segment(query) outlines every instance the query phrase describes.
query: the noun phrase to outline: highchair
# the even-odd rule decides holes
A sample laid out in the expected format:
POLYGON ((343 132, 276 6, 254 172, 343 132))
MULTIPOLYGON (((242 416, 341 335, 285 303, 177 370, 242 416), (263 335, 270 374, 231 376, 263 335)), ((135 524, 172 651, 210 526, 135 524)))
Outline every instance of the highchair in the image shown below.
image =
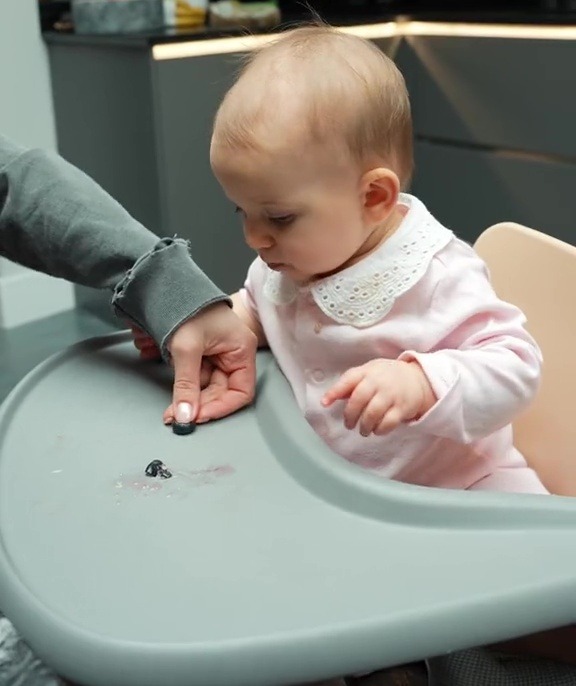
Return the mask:
MULTIPOLYGON (((38 655, 64 677, 87 686, 270 686, 299 683, 382 668, 567 624, 576 621, 576 500, 562 497, 437 490, 377 479, 333 454, 302 418, 287 383, 268 352, 259 353, 257 398, 253 406, 224 420, 200 427, 189 437, 176 436, 159 421, 170 394, 170 373, 165 366, 140 362, 127 333, 83 342, 41 364, 11 393, 0 412, 0 606, 38 655), (159 458, 174 475, 168 479, 147 477, 145 467, 159 458)), ((576 492, 576 463, 571 460, 576 433, 571 390, 576 376, 576 322, 572 299, 576 289, 576 249, 518 225, 500 224, 484 233, 476 247, 489 264, 498 294, 522 307, 545 356, 544 382, 536 404, 516 423, 517 444, 553 492, 567 496, 576 492)))

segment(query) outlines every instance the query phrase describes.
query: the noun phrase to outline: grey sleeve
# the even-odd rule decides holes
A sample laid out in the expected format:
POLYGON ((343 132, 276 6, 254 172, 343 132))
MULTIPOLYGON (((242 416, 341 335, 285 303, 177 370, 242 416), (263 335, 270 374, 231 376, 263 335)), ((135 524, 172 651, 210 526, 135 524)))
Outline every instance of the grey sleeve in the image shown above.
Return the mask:
POLYGON ((113 305, 120 316, 133 322, 149 333, 162 347, 164 354, 170 334, 183 322, 211 304, 228 299, 193 262, 186 242, 179 239, 160 239, 136 221, 94 181, 57 155, 40 150, 27 150, 0 136, 0 254, 27 267, 88 286, 114 290, 113 305))

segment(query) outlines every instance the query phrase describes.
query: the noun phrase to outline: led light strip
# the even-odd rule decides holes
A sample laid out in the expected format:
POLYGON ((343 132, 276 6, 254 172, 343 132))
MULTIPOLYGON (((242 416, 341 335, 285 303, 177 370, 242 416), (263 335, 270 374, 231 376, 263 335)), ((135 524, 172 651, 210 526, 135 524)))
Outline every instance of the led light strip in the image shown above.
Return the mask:
MULTIPOLYGON (((430 36, 491 37, 500 38, 560 40, 576 40, 576 26, 550 26, 452 23, 405 21, 338 27, 341 31, 369 39, 374 39, 391 37, 430 36)), ((249 35, 238 37, 222 38, 153 45, 152 51, 154 60, 169 60, 190 57, 251 51, 273 40, 279 34, 269 34, 265 35, 249 35)))
POLYGON ((576 26, 515 25, 495 24, 483 24, 428 22, 408 21, 400 24, 400 32, 406 36, 452 36, 477 37, 514 38, 519 39, 576 40, 576 26))
POLYGON ((269 34, 265 35, 260 35, 213 39, 200 40, 178 43, 167 43, 154 45, 152 51, 154 60, 165 60, 208 55, 233 53, 250 51, 264 45, 274 39, 275 34, 269 34))

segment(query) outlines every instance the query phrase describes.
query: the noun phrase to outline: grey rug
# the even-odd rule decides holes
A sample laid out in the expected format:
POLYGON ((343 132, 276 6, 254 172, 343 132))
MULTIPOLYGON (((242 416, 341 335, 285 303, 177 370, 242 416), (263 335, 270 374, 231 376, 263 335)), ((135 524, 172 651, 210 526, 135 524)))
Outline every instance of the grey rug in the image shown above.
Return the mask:
POLYGON ((45 666, 35 656, 30 649, 19 636, 10 621, 0 614, 0 686, 64 686, 64 682, 45 666))
POLYGON ((480 648, 462 651, 428 661, 430 686, 576 686, 576 666, 545 659, 502 654, 480 648))

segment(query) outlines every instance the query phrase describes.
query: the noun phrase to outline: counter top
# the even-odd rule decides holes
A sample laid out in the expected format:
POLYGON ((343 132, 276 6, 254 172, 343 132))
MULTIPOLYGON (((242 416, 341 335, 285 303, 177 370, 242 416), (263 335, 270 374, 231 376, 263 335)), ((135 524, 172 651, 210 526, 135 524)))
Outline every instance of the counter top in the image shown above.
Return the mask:
POLYGON ((195 28, 165 28, 147 32, 116 34, 77 34, 72 31, 49 31, 43 32, 43 37, 46 43, 51 44, 105 46, 120 46, 128 48, 145 48, 158 44, 208 39, 243 35, 247 32, 242 29, 228 29, 214 28, 206 26, 195 28))
MULTIPOLYGON (((540 10, 512 11, 483 11, 462 9, 457 12, 414 12, 402 15, 381 13, 367 16, 357 13, 353 18, 349 15, 345 17, 334 16, 327 18, 332 25, 340 26, 377 23, 395 21, 400 19, 430 22, 492 24, 567 25, 576 25, 576 12, 544 12, 540 10)), ((71 32, 46 31, 42 34, 47 44, 73 45, 86 45, 108 47, 120 47, 138 49, 146 48, 159 44, 246 35, 245 29, 224 29, 204 27, 182 29, 166 28, 148 32, 125 34, 96 34, 82 35, 71 32)))

